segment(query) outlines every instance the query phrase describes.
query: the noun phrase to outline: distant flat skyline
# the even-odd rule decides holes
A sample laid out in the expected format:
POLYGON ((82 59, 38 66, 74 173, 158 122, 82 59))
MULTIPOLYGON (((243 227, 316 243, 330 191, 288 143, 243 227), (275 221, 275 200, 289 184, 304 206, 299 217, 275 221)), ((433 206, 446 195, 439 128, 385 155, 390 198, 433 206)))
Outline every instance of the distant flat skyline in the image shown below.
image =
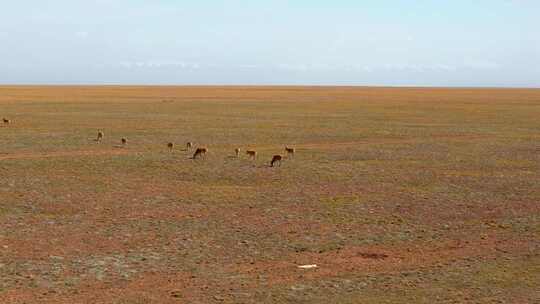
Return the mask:
POLYGON ((540 28, 540 1, 514 0, 396 1, 311 0, 284 1, 210 0, 205 1, 141 0, 91 0, 87 1, 65 0, 19 0, 4 4, 0 13, 0 84, 57 84, 180 85, 328 85, 407 86, 506 87, 540 87, 540 37, 536 29, 540 28))

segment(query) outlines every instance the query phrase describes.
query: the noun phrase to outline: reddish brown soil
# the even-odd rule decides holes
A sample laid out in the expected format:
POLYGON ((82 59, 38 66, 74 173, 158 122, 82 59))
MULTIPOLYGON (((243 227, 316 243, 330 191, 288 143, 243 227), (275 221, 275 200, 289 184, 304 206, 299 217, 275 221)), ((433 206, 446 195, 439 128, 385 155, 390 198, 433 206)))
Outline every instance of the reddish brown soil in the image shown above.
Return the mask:
POLYGON ((0 303, 539 303, 540 259, 540 153, 540 90, 410 88, 254 87, 0 87, 0 115, 14 121, 0 130, 0 303), (166 143, 173 142, 182 148, 187 141, 211 148, 205 159, 191 160, 192 151, 166 149, 166 143), (284 159, 281 167, 271 168, 267 164, 273 154, 284 154, 285 145, 297 148, 296 156, 284 159), (235 147, 258 150, 258 160, 233 157, 235 147), (108 134, 100 144, 91 139, 98 129, 108 134), (129 137, 129 146, 119 147, 121 137, 129 137), (299 265, 317 264, 317 269, 299 269, 299 265))

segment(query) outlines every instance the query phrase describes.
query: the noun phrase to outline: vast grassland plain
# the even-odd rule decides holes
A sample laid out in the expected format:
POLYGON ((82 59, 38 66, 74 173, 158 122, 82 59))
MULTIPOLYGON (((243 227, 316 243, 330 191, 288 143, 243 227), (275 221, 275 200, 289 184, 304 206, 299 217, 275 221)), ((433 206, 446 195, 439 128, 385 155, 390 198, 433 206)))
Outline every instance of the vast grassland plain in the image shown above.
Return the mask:
POLYGON ((0 87, 0 116, 13 121, 0 127, 0 303, 539 303, 540 291, 540 89, 357 88, 339 87, 11 87, 0 87), (210 148, 205 159, 191 160, 192 151, 181 151, 187 141, 210 148), (271 156, 284 152, 285 145, 296 148, 295 158, 284 159, 281 166, 269 168, 271 156), (259 157, 253 161, 242 152, 237 160, 234 148, 256 149, 259 157), (101 143, 95 141, 99 129, 106 135, 101 143), (300 269, 304 264, 316 264, 318 268, 300 269), (173 153, 167 147, 168 141, 176 143, 173 153), (122 148, 121 137, 128 138, 128 144, 122 148))

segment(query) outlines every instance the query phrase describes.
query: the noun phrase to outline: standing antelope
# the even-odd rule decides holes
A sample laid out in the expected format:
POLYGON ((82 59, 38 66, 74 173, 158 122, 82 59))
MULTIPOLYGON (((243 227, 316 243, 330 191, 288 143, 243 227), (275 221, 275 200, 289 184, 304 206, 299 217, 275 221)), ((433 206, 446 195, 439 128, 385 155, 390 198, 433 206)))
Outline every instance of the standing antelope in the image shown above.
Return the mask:
POLYGON ((172 151, 174 147, 174 144, 171 142, 170 141, 167 145, 167 147, 168 147, 170 151, 172 151))
POLYGON ((235 151, 236 156, 238 159, 240 152, 240 148, 236 148, 235 151))
POLYGON ((195 159, 199 156, 204 156, 205 158, 207 151, 208 153, 208 149, 206 148, 197 148, 193 156, 193 159, 195 159))
POLYGON ((282 156, 280 155, 274 155, 270 163, 270 166, 273 167, 274 167, 274 163, 278 162, 280 167, 281 165, 282 156))
POLYGON ((3 119, 3 123, 6 124, 10 124, 11 122, 11 120, 4 118, 3 119))
POLYGON ((257 155, 257 152, 253 150, 249 150, 245 152, 247 153, 246 154, 252 158, 253 159, 255 159, 257 155))
POLYGON ((122 138, 121 141, 122 145, 126 145, 127 143, 127 139, 126 138, 122 138))
POLYGON ((104 137, 104 132, 100 131, 99 131, 97 135, 97 141, 100 142, 104 137))
POLYGON ((191 142, 187 142, 186 145, 186 149, 188 149, 188 150, 192 148, 193 147, 193 143, 191 142))
POLYGON ((286 146, 285 145, 285 150, 288 156, 289 155, 294 156, 295 152, 295 148, 290 148, 286 146))

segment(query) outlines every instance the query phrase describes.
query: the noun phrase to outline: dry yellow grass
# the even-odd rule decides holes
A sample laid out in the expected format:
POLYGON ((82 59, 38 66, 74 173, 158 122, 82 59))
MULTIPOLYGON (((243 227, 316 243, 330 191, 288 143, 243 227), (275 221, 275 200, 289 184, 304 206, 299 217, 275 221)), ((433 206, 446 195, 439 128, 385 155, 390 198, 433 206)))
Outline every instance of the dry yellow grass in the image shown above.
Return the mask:
POLYGON ((417 302, 534 303, 537 299, 540 217, 540 89, 367 88, 339 87, 50 87, 0 86, 0 115, 14 122, 0 127, 0 303, 184 303, 300 303, 417 302), (192 152, 182 147, 169 154, 165 143, 185 143, 190 141, 210 151, 204 161, 191 160, 192 152), (296 149, 295 157, 284 158, 281 166, 269 167, 271 156, 283 153, 285 144, 296 149), (260 158, 233 157, 234 148, 256 149, 260 158), (95 142, 96 129, 107 134, 99 145, 95 142), (299 265, 317 264, 317 269, 298 269, 299 265), (121 137, 129 138, 129 145, 118 144, 121 137))

